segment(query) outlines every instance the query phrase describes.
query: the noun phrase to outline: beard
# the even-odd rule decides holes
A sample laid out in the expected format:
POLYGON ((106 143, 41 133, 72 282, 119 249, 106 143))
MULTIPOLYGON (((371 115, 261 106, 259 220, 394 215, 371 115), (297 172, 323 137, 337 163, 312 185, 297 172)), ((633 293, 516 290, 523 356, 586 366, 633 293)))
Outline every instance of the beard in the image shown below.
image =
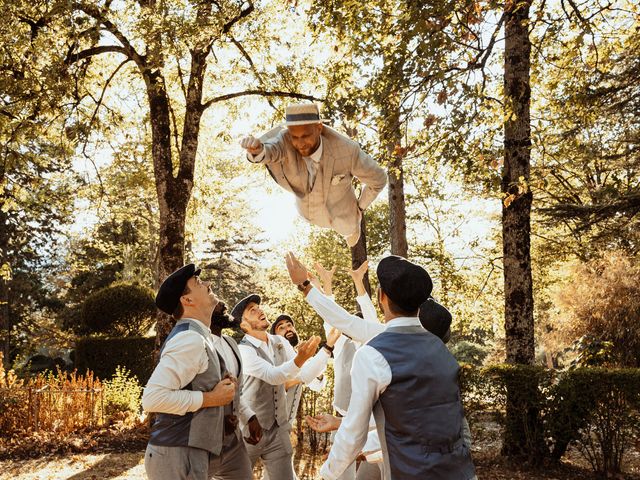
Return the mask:
POLYGON ((297 346, 299 342, 299 338, 296 332, 289 332, 286 336, 285 334, 285 339, 287 339, 291 345, 293 347, 297 346))
POLYGON ((226 328, 230 328, 234 329, 239 327, 240 322, 230 316, 226 312, 226 307, 225 302, 219 301, 214 310, 212 314, 211 321, 211 327, 217 327, 221 329, 226 328))

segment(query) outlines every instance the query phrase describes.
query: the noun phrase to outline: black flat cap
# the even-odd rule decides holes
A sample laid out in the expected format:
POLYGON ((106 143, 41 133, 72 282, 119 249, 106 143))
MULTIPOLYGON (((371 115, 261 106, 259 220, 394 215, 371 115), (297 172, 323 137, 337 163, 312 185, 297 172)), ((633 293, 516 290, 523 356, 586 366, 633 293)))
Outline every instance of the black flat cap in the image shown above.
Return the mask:
POLYGON ((380 286, 387 296, 399 307, 408 312, 412 312, 417 311, 422 303, 430 296, 433 286, 431 278, 424 268, 411 262, 404 258, 399 256, 392 255, 382 259, 379 263, 377 269, 377 274, 380 286))
POLYGON ((292 323, 295 327, 295 324, 293 320, 290 316, 285 314, 282 314, 277 317, 273 323, 270 328, 270 333, 275 336, 275 331, 278 324, 284 321, 288 321, 292 323))
POLYGON ((255 303, 259 305, 261 302, 261 297, 256 294, 251 294, 239 301, 233 308, 231 312, 231 316, 237 321, 241 321, 243 313, 249 303, 255 303))
POLYGON ((185 289, 188 280, 192 277, 197 276, 201 273, 201 269, 196 269, 195 264, 188 264, 175 271, 167 277, 161 285, 155 299, 155 303, 158 308, 164 312, 170 315, 174 312, 180 302, 180 298, 185 289))
POLYGON ((446 343, 452 321, 452 316, 448 309, 434 300, 433 298, 429 298, 420 306, 419 315, 420 322, 425 329, 437 336, 446 343))

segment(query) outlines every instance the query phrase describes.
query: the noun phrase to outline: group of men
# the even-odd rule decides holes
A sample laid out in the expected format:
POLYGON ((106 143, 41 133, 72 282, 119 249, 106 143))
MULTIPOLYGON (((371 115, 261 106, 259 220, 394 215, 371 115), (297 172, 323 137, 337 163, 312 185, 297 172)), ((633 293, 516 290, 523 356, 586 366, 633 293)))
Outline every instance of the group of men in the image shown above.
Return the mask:
POLYGON ((160 359, 143 393, 143 409, 155 414, 144 464, 149 479, 252 479, 255 463, 261 458, 266 478, 273 480, 295 480, 290 434, 303 386, 317 390, 325 387, 324 371, 330 358, 334 356, 335 379, 334 404, 336 415, 325 414, 306 418, 310 426, 320 432, 336 430, 330 454, 318 473, 322 479, 399 480, 429 479, 468 480, 475 478, 467 427, 463 413, 457 379, 458 364, 445 346, 451 320, 449 312, 431 298, 432 282, 425 269, 399 256, 389 256, 381 260, 377 268, 379 287, 376 293, 384 324, 377 320, 376 310, 361 281, 367 265, 353 272, 362 315, 351 314, 336 303, 331 294, 331 272, 320 267, 317 279, 291 252, 285 260, 291 278, 311 307, 325 320, 326 342, 321 343, 318 335, 303 341, 298 337, 293 318, 283 313, 270 324, 256 293, 239 300, 230 315, 192 263, 180 269, 163 281, 156 298, 156 305, 177 320, 162 348, 160 359), (245 333, 239 344, 220 332, 227 327, 240 329, 245 333))
MULTIPOLYGON (((316 264, 317 276, 312 275, 291 252, 285 258, 290 278, 325 323, 325 343, 317 336, 300 340, 292 317, 281 313, 272 324, 267 320, 260 295, 252 294, 239 301, 229 313, 192 263, 170 274, 159 288, 155 305, 177 321, 161 348, 160 359, 143 393, 143 408, 154 415, 149 443, 145 455, 145 469, 150 480, 210 479, 252 480, 254 465, 261 458, 265 480, 295 480, 290 434, 304 386, 319 391, 325 387, 324 371, 330 358, 334 357, 334 415, 326 414, 305 418, 310 427, 321 432, 332 432, 332 448, 318 475, 325 480, 468 480, 476 479, 470 453, 470 434, 463 413, 457 379, 458 365, 446 347, 452 315, 431 297, 433 282, 425 269, 399 256, 388 256, 380 261, 376 270, 379 286, 375 296, 384 320, 382 324, 363 283, 367 262, 351 273, 358 294, 359 314, 351 314, 334 302, 331 283, 334 271, 316 264), (241 329, 244 335, 239 343, 221 332, 223 328, 241 329)), ((351 139, 324 125, 316 105, 310 103, 287 106, 285 128, 277 127, 259 138, 249 136, 241 140, 249 161, 263 164, 278 184, 295 195, 298 211, 306 220, 321 227, 335 229, 352 248, 359 242, 362 213, 386 185, 386 172, 351 139), (352 182, 355 176, 365 185, 357 198, 352 182)))

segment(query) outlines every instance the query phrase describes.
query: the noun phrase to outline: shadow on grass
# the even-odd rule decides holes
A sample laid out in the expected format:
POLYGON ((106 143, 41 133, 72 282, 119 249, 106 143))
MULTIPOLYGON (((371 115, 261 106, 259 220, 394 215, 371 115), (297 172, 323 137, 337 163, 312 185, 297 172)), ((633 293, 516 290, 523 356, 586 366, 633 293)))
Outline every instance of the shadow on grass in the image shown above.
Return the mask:
POLYGON ((96 479, 105 480, 115 478, 121 475, 139 464, 144 457, 144 452, 136 452, 138 453, 125 455, 114 453, 108 454, 99 461, 83 471, 69 477, 65 480, 91 480, 96 479), (116 457, 115 462, 113 457, 116 457))

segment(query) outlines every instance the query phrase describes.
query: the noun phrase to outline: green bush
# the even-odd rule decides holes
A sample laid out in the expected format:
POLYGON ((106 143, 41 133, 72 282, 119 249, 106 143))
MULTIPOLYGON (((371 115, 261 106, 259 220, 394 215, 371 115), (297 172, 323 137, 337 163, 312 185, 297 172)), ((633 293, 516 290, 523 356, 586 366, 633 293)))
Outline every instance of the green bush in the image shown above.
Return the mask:
POLYGON ((640 369, 582 368, 561 373, 557 382, 551 390, 548 412, 546 421, 548 434, 554 440, 552 456, 559 459, 569 444, 573 442, 595 471, 607 475, 621 472, 624 453, 637 437, 639 417, 638 408, 640 404, 640 369))
POLYGON ((156 311, 153 293, 150 289, 134 284, 128 284, 120 283, 96 291, 87 297, 82 306, 81 320, 86 333, 98 333, 113 336, 134 336, 145 335, 154 323, 156 311))
POLYGON ((131 417, 135 418, 140 412, 142 388, 137 378, 130 373, 126 368, 118 366, 114 375, 111 379, 103 382, 104 392, 104 412, 110 424, 112 420, 124 420, 131 417))
POLYGON ((141 385, 145 385, 149 378, 155 365, 153 354, 155 342, 155 338, 148 337, 107 338, 95 337, 80 339, 76 344, 75 367, 81 372, 91 369, 98 378, 107 379, 115 375, 119 366, 126 368, 131 374, 136 376, 141 385))
POLYGON ((572 443, 590 463, 594 471, 607 475, 620 473, 625 452, 638 437, 640 418, 640 369, 612 369, 597 367, 582 368, 560 372, 537 366, 519 365, 501 365, 479 368, 463 364, 460 378, 462 397, 467 413, 491 409, 503 427, 503 452, 510 454, 523 454, 536 463, 545 457, 559 460, 572 443), (515 451, 512 445, 520 445, 520 451, 515 451))
POLYGON ((453 356, 461 363, 476 365, 482 365, 489 352, 489 348, 480 344, 464 340, 453 343, 452 341, 449 345, 449 349, 453 356))

